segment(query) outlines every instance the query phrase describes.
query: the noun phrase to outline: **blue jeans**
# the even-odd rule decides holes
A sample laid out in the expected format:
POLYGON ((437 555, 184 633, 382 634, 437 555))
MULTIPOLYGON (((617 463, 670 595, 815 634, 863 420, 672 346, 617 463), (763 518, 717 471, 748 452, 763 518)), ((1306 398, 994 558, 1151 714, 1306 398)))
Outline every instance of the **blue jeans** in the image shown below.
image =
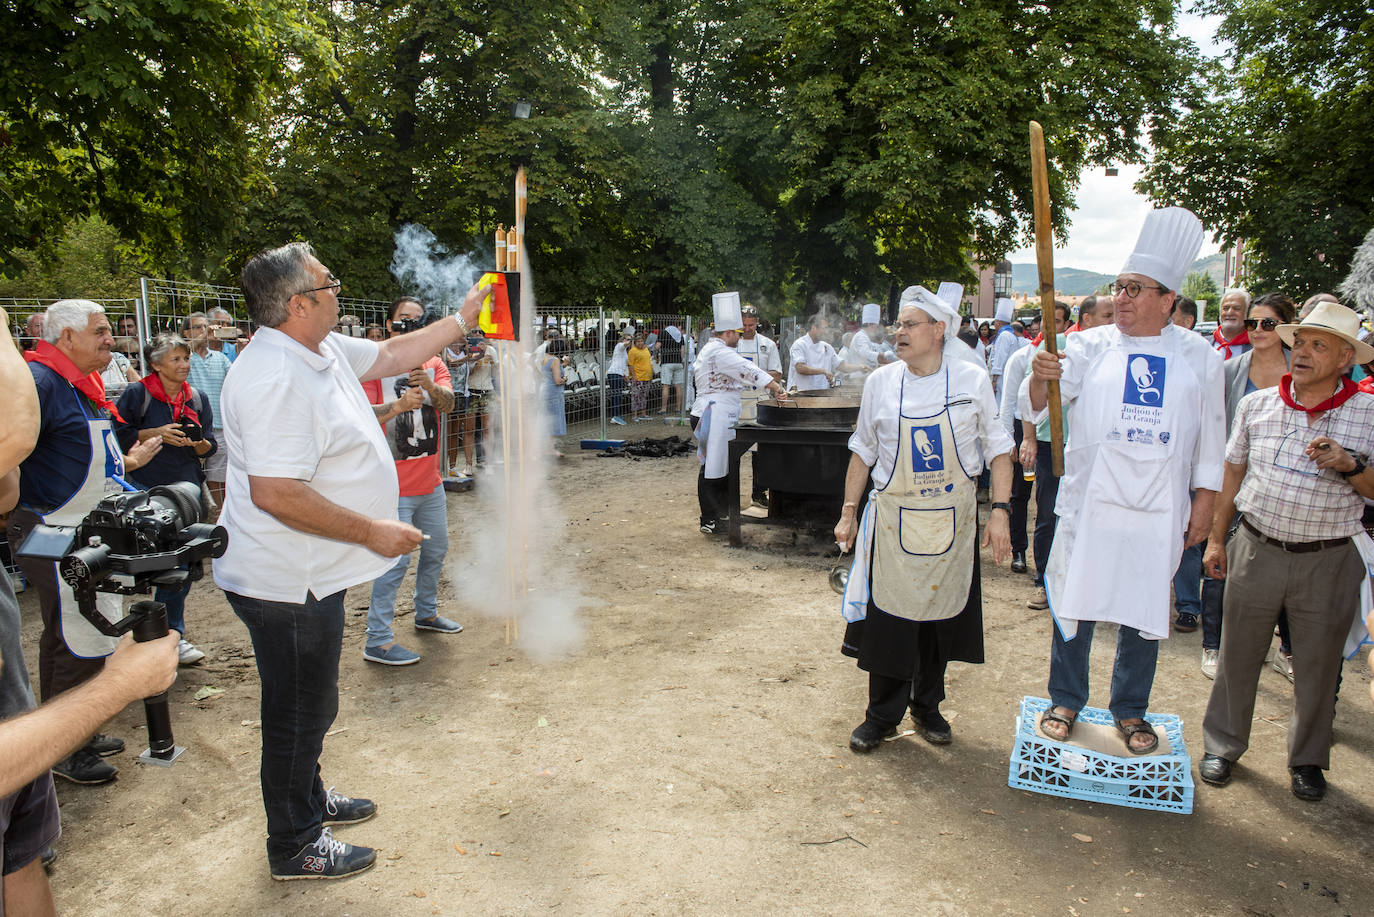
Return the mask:
MULTIPOLYGON (((430 619, 437 615, 437 588, 448 546, 448 532, 445 491, 442 484, 429 493, 417 496, 399 498, 398 517, 401 522, 412 524, 430 537, 421 544, 417 571, 414 604, 416 621, 430 619)), ((409 554, 400 556, 392 567, 373 582, 367 620, 366 648, 371 649, 381 647, 394 641, 392 626, 397 592, 408 566, 409 554)))
POLYGON ((324 738, 338 712, 338 676, 344 621, 344 590, 319 600, 311 592, 301 604, 261 600, 225 592, 230 605, 249 630, 261 683, 262 756, 261 787, 267 818, 269 864, 288 860, 320 835, 326 797, 318 763, 324 738))
MULTIPOLYGON (((1112 679, 1109 709, 1114 717, 1119 720, 1143 717, 1147 710, 1156 668, 1159 641, 1143 638, 1135 628, 1120 625, 1112 679)), ((1050 703, 1076 713, 1087 705, 1089 689, 1089 665, 1095 622, 1079 621, 1076 638, 1065 641, 1057 625, 1052 625, 1053 637, 1049 684, 1050 703)))
POLYGON ((165 606, 169 628, 180 632, 185 639, 186 631, 184 618, 185 606, 185 600, 190 590, 190 580, 177 590, 164 587, 156 587, 153 597, 154 601, 161 603, 165 606))
POLYGON ((608 373, 606 377, 609 388, 607 403, 607 407, 612 417, 618 417, 622 415, 623 409, 623 392, 625 385, 625 377, 620 374, 608 373))
POLYGON ((1176 611, 1200 616, 1202 609, 1201 598, 1202 558, 1205 541, 1184 550, 1173 579, 1176 611))
POLYGON ((1060 478, 1053 475, 1052 451, 1050 442, 1037 441, 1035 480, 1036 521, 1033 534, 1033 548, 1036 571, 1035 582, 1038 587, 1044 588, 1044 572, 1047 565, 1057 524, 1057 517, 1055 510, 1060 478))

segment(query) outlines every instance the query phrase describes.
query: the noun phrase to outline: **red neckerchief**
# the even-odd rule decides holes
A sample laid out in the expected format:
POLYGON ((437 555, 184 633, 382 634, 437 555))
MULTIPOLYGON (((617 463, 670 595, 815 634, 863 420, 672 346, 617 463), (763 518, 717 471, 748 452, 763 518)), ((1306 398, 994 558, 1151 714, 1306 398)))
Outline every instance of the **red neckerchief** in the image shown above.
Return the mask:
POLYGON ((1374 394, 1374 376, 1367 376, 1357 384, 1359 391, 1363 393, 1374 394))
POLYGON ((140 380, 153 398, 171 406, 173 422, 180 422, 183 417, 187 418, 193 423, 199 424, 199 418, 196 411, 190 405, 193 395, 192 388, 184 381, 180 390, 174 398, 169 398, 159 375, 154 372, 140 380))
POLYGON ((1347 378, 1341 377, 1341 388, 1329 398, 1310 408, 1296 402, 1291 393, 1292 387, 1292 377, 1291 373, 1283 375, 1278 386, 1281 399, 1285 404, 1294 409, 1306 412, 1309 416, 1337 408, 1351 398, 1360 391, 1360 386, 1347 378))
POLYGON ((1042 331, 1035 336, 1031 341, 1031 347, 1038 347, 1042 343, 1044 339, 1044 335, 1042 331))
POLYGON ((25 361, 40 363, 55 372, 96 405, 99 410, 106 411, 115 420, 123 422, 114 403, 106 397, 103 379, 98 371, 83 375, 71 360, 67 356, 46 340, 38 340, 32 349, 23 353, 25 361))
POLYGON ((1231 349, 1233 345, 1237 346, 1250 344, 1250 340, 1248 336, 1248 331, 1243 329, 1240 334, 1229 340, 1224 337, 1218 327, 1213 334, 1213 340, 1217 350, 1222 351, 1224 349, 1225 359, 1230 359, 1233 354, 1231 349))

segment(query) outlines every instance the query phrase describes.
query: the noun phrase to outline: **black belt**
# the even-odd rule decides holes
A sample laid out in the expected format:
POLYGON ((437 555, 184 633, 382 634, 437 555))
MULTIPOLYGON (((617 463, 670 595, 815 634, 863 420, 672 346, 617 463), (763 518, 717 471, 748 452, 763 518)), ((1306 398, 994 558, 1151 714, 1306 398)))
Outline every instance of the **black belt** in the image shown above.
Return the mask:
POLYGON ((1307 553, 1349 544, 1351 540, 1349 536, 1333 539, 1305 542, 1286 542, 1265 535, 1246 518, 1242 517, 1241 523, 1248 531, 1261 541, 1291 553, 1307 553))

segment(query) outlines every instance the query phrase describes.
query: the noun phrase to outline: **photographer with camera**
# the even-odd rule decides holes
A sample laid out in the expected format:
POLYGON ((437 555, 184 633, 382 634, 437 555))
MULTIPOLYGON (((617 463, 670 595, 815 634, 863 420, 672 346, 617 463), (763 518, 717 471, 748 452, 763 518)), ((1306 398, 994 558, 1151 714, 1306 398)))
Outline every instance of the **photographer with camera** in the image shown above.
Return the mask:
POLYGON ((338 322, 340 282, 320 263, 308 243, 294 243, 255 254, 242 269, 241 284, 250 316, 260 328, 234 362, 221 396, 229 474, 220 522, 230 536, 226 553, 214 562, 214 578, 249 631, 261 680, 262 788, 268 828, 267 851, 271 874, 275 879, 340 878, 371 867, 376 851, 335 840, 328 826, 362 821, 375 813, 374 803, 326 791, 317 767, 324 738, 338 711, 338 676, 344 621, 344 590, 379 577, 422 542, 422 531, 397 519, 399 491, 392 454, 359 382, 405 374, 468 333, 490 285, 473 285, 458 314, 380 343, 330 332, 338 322))
MULTIPOLYGON (((193 483, 198 488, 205 482, 201 461, 217 452, 218 444, 214 434, 214 411, 205 393, 187 383, 192 351, 187 341, 175 333, 162 333, 154 337, 145 348, 145 356, 154 371, 124 391, 118 405, 123 420, 115 426, 121 447, 128 448, 136 443, 156 438, 164 445, 155 457, 128 477, 144 489, 181 481, 193 483)), ((184 607, 191 585, 189 580, 177 587, 157 586, 153 600, 165 604, 169 626, 183 634, 179 644, 179 663, 186 666, 201 661, 205 653, 185 639, 184 607)))
MULTIPOLYGON (((363 382, 363 388, 383 429, 391 451, 399 484, 398 519, 419 529, 427 539, 420 546, 416 577, 413 624, 416 630, 450 634, 461 633, 461 625, 437 614, 437 589, 448 545, 446 498, 439 467, 439 416, 451 410, 455 402, 448 367, 436 356, 404 375, 363 382), (394 392, 395 400, 386 398, 394 392)), ((392 667, 417 663, 422 657, 394 641, 393 622, 397 592, 408 566, 409 554, 402 554, 389 569, 373 582, 369 606, 364 660, 392 667)), ((424 308, 416 299, 404 298, 394 301, 387 324, 388 337, 394 338, 420 330, 424 323, 424 308)))
MULTIPOLYGON (((7 527, 10 545, 28 582, 38 589, 43 627, 39 645, 39 693, 45 702, 97 675, 117 640, 103 635, 80 614, 73 591, 58 575, 56 562, 18 557, 22 544, 36 525, 77 526, 104 495, 120 491, 119 477, 145 464, 162 448, 155 439, 135 445, 122 455, 110 424, 117 411, 106 395, 99 370, 109 363, 113 332, 101 305, 85 300, 62 300, 51 305, 44 314, 43 337, 24 355, 39 399, 41 422, 35 447, 21 465, 18 505, 7 527)), ((75 783, 89 785, 109 782, 118 770, 101 758, 123 751, 123 741, 96 733, 85 745, 52 768, 55 774, 75 783)), ((121 596, 102 594, 96 604, 111 621, 123 617, 121 596)))
MULTIPOLYGON (((15 914, 52 914, 55 909, 49 884, 42 867, 42 854, 55 842, 60 831, 57 801, 49 768, 84 745, 99 726, 133 700, 165 690, 175 678, 175 636, 144 644, 122 643, 99 675, 36 711, 21 645, 19 607, 8 576, 0 576, 0 852, 0 912, 15 914)), ((7 407, 6 422, 0 426, 0 516, 14 508, 20 496, 19 466, 38 441, 42 416, 34 379, 10 335, 8 314, 0 307, 0 399, 7 407)))

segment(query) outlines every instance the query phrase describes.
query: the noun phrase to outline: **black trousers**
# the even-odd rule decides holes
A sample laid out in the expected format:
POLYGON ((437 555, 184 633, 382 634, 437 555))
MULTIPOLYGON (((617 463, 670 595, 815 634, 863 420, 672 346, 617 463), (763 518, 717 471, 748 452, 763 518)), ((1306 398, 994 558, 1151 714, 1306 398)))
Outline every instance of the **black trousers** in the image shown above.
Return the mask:
POLYGON ((1028 547, 1028 508, 1035 482, 1026 481, 1019 458, 1023 434, 1020 421, 1014 421, 1014 439, 1015 447, 1012 454, 1013 458, 1010 520, 1010 535, 1012 552, 1025 553, 1028 547))
POLYGON ((933 622, 922 622, 919 626, 915 669, 910 679, 899 679, 873 672, 869 672, 869 700, 865 719, 889 726, 900 724, 909 706, 914 720, 920 722, 927 713, 936 712, 945 698, 944 679, 947 662, 940 654, 933 622))
POLYGON ((698 494, 701 524, 708 524, 714 521, 726 518, 729 477, 710 479, 705 477, 704 466, 699 470, 698 485, 698 494))

